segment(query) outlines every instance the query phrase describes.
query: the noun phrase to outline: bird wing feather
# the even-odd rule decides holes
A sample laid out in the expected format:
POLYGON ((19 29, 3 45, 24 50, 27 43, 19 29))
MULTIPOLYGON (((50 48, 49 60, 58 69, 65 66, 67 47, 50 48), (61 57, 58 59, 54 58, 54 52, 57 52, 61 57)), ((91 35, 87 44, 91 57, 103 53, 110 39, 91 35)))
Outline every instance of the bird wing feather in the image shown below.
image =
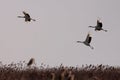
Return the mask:
POLYGON ((88 42, 89 44, 91 42, 92 38, 93 37, 89 37, 88 42))
POLYGON ((23 14, 27 17, 30 17, 30 15, 24 11, 23 10, 23 14))
POLYGON ((86 42, 90 41, 89 40, 89 38, 90 34, 88 34, 85 41, 86 42))

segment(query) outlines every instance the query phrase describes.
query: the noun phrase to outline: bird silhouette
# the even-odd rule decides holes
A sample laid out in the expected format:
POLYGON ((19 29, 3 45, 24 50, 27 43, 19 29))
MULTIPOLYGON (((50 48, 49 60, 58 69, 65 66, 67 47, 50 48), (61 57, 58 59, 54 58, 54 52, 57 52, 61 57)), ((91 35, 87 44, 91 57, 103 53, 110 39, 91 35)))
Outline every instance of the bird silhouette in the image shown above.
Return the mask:
POLYGON ((27 64, 27 66, 31 66, 34 62, 35 64, 35 59, 33 58, 31 58, 27 64))
POLYGON ((99 18, 97 21, 97 25, 95 26, 90 26, 88 27, 95 28, 95 31, 99 31, 103 30, 103 31, 107 32, 107 30, 105 30, 101 27, 103 27, 103 24, 100 20, 99 18))
POLYGON ((18 18, 25 18, 25 22, 30 22, 32 19, 32 21, 36 21, 36 20, 31 18, 29 14, 24 11, 23 12, 24 16, 18 16, 18 18))
POLYGON ((92 39, 92 36, 91 38, 90 33, 88 33, 88 34, 85 41, 77 41, 77 43, 84 43, 87 47, 88 45, 91 49, 95 49, 90 45, 90 43, 92 39))

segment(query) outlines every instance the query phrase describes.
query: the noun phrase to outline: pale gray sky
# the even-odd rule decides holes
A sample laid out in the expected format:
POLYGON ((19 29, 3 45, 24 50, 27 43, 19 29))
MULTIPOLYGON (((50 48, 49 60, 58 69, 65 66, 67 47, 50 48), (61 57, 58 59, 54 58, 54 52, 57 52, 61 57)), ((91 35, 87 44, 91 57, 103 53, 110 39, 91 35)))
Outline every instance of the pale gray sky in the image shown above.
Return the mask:
POLYGON ((13 61, 16 62, 25 60, 27 62, 31 57, 35 58, 37 64, 44 63, 52 66, 59 65, 62 63, 65 65, 71 65, 73 66, 85 64, 99 64, 120 65, 120 35, 119 37, 120 31, 119 32, 120 26, 120 1, 118 0, 11 0, 13 1, 7 0, 1 0, 0 3, 0 11, 1 9, 0 22, 0 61, 2 61, 5 63, 9 63, 13 61), (82 44, 77 44, 76 41, 79 40, 84 41, 86 37, 86 36, 89 31, 90 31, 93 38, 91 44, 94 48, 94 50, 92 50, 88 47, 82 44), (91 25, 96 25, 96 21, 98 17, 100 17, 102 22, 103 22, 103 28, 108 30, 108 32, 100 31, 101 32, 96 32, 92 29, 87 27, 91 25), (37 20, 36 22, 32 22, 28 23, 24 22, 24 19, 17 18, 17 16, 22 15, 22 11, 24 11, 28 12, 31 16, 33 18, 37 20))

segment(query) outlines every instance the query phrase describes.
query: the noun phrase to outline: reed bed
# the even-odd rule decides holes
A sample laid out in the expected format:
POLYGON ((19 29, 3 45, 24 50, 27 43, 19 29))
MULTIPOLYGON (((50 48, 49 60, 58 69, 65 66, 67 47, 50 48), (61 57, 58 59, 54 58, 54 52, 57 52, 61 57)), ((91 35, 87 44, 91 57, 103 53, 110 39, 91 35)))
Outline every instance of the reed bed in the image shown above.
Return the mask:
POLYGON ((120 67, 116 67, 105 65, 99 64, 101 65, 87 65, 80 67, 65 66, 61 65, 57 67, 45 67, 41 65, 42 66, 32 66, 30 67, 26 66, 26 63, 20 62, 18 63, 13 63, 6 65, 5 63, 5 65, 1 63, 0 64, 0 80, 120 80, 120 67))

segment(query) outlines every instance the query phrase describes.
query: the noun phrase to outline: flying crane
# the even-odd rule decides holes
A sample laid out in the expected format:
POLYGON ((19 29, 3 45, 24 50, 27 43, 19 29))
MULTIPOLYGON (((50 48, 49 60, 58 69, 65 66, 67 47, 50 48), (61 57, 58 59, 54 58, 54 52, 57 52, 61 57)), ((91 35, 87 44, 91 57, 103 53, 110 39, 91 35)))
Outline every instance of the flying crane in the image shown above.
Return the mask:
POLYGON ((30 22, 32 19, 32 21, 36 21, 36 20, 31 18, 29 14, 24 11, 23 12, 24 16, 18 16, 18 18, 25 18, 25 22, 30 22))
POLYGON ((101 19, 97 20, 97 25, 95 26, 90 26, 88 27, 95 28, 95 31, 99 31, 103 30, 103 31, 107 32, 107 30, 105 30, 101 27, 103 27, 103 23, 99 20, 101 19))
POLYGON ((77 43, 84 43, 87 47, 88 45, 91 49, 95 49, 90 45, 90 43, 92 39, 92 36, 91 38, 90 33, 88 33, 88 34, 85 41, 77 41, 77 43))

